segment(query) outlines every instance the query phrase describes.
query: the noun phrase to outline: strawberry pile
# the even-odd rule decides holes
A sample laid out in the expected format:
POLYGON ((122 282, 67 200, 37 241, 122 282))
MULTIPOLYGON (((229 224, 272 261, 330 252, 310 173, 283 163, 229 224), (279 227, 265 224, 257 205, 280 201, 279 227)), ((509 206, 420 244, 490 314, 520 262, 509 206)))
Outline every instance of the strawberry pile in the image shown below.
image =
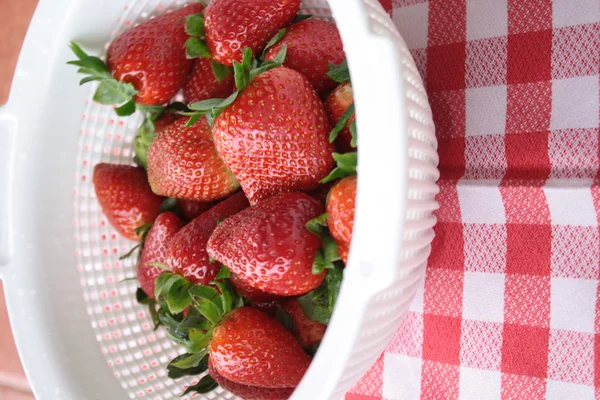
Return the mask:
POLYGON ((96 82, 95 102, 112 106, 120 117, 138 112, 145 116, 134 141, 134 165, 96 164, 93 179, 98 201, 109 223, 123 236, 140 243, 123 258, 138 252, 138 302, 148 305, 156 326, 163 326, 170 338, 186 351, 168 364, 169 377, 203 376, 184 392, 207 393, 219 385, 244 399, 287 399, 303 377, 332 317, 351 243, 356 191, 357 135, 352 88, 341 39, 335 24, 299 13, 300 0, 213 0, 208 6, 198 2, 147 21, 122 33, 109 45, 105 60, 87 54, 77 43, 70 43, 77 60, 69 62, 85 75, 80 84, 96 82), (186 99, 184 103, 172 102, 178 93, 186 99))

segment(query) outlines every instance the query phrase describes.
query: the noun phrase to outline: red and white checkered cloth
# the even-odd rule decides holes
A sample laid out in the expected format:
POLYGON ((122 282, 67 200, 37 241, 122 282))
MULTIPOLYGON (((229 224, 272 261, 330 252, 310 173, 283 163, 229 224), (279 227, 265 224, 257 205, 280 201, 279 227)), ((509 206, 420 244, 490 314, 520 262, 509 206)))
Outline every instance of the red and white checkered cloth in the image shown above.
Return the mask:
POLYGON ((377 362, 345 398, 349 400, 382 399, 531 399, 600 400, 600 175, 599 171, 600 61, 600 0, 381 0, 406 40, 426 83, 437 129, 442 174, 436 235, 424 283, 404 323, 377 362))

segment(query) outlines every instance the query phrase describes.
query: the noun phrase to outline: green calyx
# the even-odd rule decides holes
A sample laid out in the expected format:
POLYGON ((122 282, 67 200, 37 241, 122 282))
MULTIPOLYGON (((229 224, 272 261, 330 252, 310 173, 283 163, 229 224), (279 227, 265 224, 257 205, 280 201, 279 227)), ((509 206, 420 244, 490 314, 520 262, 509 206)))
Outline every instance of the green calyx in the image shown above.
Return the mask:
POLYGON ((335 305, 337 301, 343 278, 343 267, 338 264, 333 268, 327 270, 327 274, 324 281, 319 287, 308 293, 297 298, 297 300, 303 310, 304 314, 311 320, 326 325, 328 325, 332 316, 335 305))
POLYGON ((69 61, 67 64, 79 67, 78 72, 87 76, 80 80, 80 85, 95 81, 99 81, 99 85, 94 95, 93 100, 101 104, 117 106, 114 111, 120 116, 127 116, 133 114, 137 108, 134 98, 139 92, 132 84, 118 81, 112 76, 105 62, 99 58, 85 53, 77 43, 71 42, 70 47, 78 59, 73 61, 69 61))
POLYGON ((326 270, 330 270, 335 268, 337 264, 341 264, 341 258, 338 251, 337 243, 330 234, 327 223, 329 217, 327 213, 326 213, 307 222, 306 227, 310 232, 318 236, 321 240, 322 246, 316 253, 313 261, 312 272, 314 274, 319 274, 326 270))
POLYGON ((205 115, 211 127, 214 120, 228 107, 236 100, 240 92, 245 89, 252 79, 260 74, 277 67, 281 66, 285 60, 287 52, 287 47, 283 45, 281 49, 273 60, 264 61, 259 65, 257 60, 253 57, 251 48, 245 48, 243 51, 243 58, 241 63, 235 62, 233 68, 236 86, 237 90, 226 99, 215 98, 189 104, 188 107, 192 112, 183 112, 180 114, 191 117, 186 125, 190 126, 196 122, 205 115))
POLYGON ((333 153, 332 155, 334 159, 337 163, 337 167, 326 177, 319 182, 326 183, 342 178, 353 175, 357 173, 357 152, 352 152, 350 153, 341 154, 337 153, 333 153))
MULTIPOLYGON (((355 107, 352 103, 346 110, 337 123, 331 131, 329 137, 329 142, 332 143, 335 141, 338 135, 341 131, 343 129, 347 126, 350 119, 355 113, 355 107)), ((356 132, 353 135, 353 141, 355 145, 356 144, 355 136, 356 132)), ((355 121, 353 121, 354 125, 354 129, 356 129, 355 121)), ((354 144, 353 148, 356 147, 354 144)))
POLYGON ((329 71, 327 74, 330 78, 339 83, 345 83, 350 82, 350 74, 347 62, 347 60, 343 60, 339 65, 333 64, 329 64, 328 67, 329 71))

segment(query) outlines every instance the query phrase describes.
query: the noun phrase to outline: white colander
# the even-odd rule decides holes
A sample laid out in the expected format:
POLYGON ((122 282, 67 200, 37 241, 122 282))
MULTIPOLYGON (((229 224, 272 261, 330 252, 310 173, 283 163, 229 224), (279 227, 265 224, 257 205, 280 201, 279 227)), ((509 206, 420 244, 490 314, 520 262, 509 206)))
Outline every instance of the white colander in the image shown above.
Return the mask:
MULTIPOLYGON (((0 274, 4 282, 11 322, 25 368, 37 399, 73 399, 176 398, 194 379, 172 381, 166 376, 165 365, 180 352, 160 329, 155 332, 145 308, 135 303, 136 282, 124 279, 136 276, 134 261, 117 259, 133 245, 110 228, 96 201, 91 179, 93 166, 99 162, 130 163, 133 139, 140 117, 118 118, 111 108, 91 102, 93 87, 78 88, 74 68, 64 63, 73 58, 66 44, 74 39, 92 53, 102 54, 116 34, 157 14, 182 6, 190 1, 148 0, 42 0, 33 18, 17 68, 9 104, 0 110, 0 274)), ((438 158, 432 116, 420 76, 407 49, 391 20, 376 0, 304 0, 302 12, 336 20, 342 36, 352 75, 360 136, 357 210, 351 253, 336 311, 319 351, 293 399, 338 399, 356 382, 381 352, 403 317, 424 273, 433 233, 438 158)), ((230 399, 235 397, 219 389, 198 399, 230 399)))

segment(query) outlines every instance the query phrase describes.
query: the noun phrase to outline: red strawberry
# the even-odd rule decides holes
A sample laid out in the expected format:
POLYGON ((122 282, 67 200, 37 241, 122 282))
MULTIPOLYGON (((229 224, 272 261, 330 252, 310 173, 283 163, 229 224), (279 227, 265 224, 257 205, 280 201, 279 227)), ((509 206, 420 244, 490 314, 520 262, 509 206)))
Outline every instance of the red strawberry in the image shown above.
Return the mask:
POLYGON ((272 302, 276 301, 281 300, 282 297, 271 294, 265 292, 255 288, 251 286, 239 278, 233 273, 230 278, 231 284, 238 295, 253 303, 259 303, 272 302))
POLYGON ((212 66, 212 60, 208 58, 196 58, 191 72, 183 88, 185 98, 187 103, 192 103, 214 98, 226 98, 234 92, 235 88, 235 81, 233 72, 226 76, 223 80, 219 81, 215 76, 212 66))
POLYGON ((318 287, 324 279, 325 273, 312 275, 312 265, 316 252, 321 246, 321 240, 315 235, 308 231, 305 225, 310 220, 322 214, 323 208, 320 203, 305 193, 289 193, 270 198, 227 219, 215 229, 208 243, 207 250, 212 257, 230 268, 232 273, 249 286, 268 293, 289 296, 304 294, 318 287))
POLYGON ((294 333, 299 343, 305 348, 310 348, 315 345, 319 344, 322 340, 326 329, 326 325, 310 320, 304 313, 302 308, 296 299, 290 299, 282 303, 282 306, 287 313, 291 316, 294 324, 294 333))
POLYGON ((184 222, 171 212, 166 212, 159 215, 146 236, 137 271, 137 277, 141 287, 148 296, 155 298, 154 292, 156 279, 164 270, 148 263, 157 263, 166 264, 167 250, 169 240, 185 225, 184 222))
POLYGON ((333 186, 333 182, 327 182, 329 183, 322 184, 316 189, 308 193, 312 196, 312 197, 319 201, 324 206, 326 206, 327 198, 331 189, 333 186))
POLYGON ((267 198, 280 193, 314 189, 319 186, 319 181, 331 171, 334 163, 331 154, 334 148, 328 141, 330 128, 324 108, 318 96, 306 78, 296 71, 281 67, 268 71, 254 78, 231 105, 216 118, 213 132, 215 145, 220 155, 239 180, 251 204, 255 204, 267 198))
POLYGON ((331 234, 338 244, 338 251, 344 263, 347 263, 349 247, 351 240, 354 220, 356 189, 357 177, 354 175, 345 178, 338 182, 331 190, 327 204, 328 222, 328 226, 331 234))
POLYGON ((292 394, 295 388, 294 387, 284 388, 268 388, 256 386, 245 385, 231 381, 222 376, 215 368, 211 359, 209 357, 208 366, 208 373, 222 388, 245 400, 287 400, 292 394))
MULTIPOLYGON (((354 103, 352 87, 350 83, 344 83, 337 87, 327 98, 325 102, 325 106, 332 126, 335 126, 349 107, 354 103)), ((357 118, 353 114, 344 128, 339 133, 336 139, 336 148, 342 153, 348 153, 356 150, 351 146, 352 136, 349 127, 352 122, 357 118)))
POLYGON ((339 64, 345 59, 345 55, 340 35, 334 23, 316 19, 309 19, 297 23, 291 26, 281 41, 268 50, 265 59, 273 60, 283 45, 287 45, 287 54, 284 66, 295 70, 305 75, 320 95, 326 95, 338 84, 327 75, 329 64, 339 64))
POLYGON ((93 176, 93 180, 97 198, 103 212, 112 226, 123 236, 132 240, 139 240, 139 236, 134 232, 136 228, 152 222, 158 216, 163 199, 152 192, 147 179, 146 172, 142 168, 125 165, 119 165, 102 163, 95 166, 93 176))
POLYGON ((184 216, 190 221, 196 218, 204 212, 208 210, 218 203, 212 202, 200 202, 188 200, 178 200, 177 202, 184 216))
POLYGON ((238 193, 218 204, 192 221, 177 233, 169 243, 167 263, 172 272, 183 276, 195 284, 206 285, 210 283, 220 270, 220 264, 216 262, 211 263, 206 250, 206 245, 219 220, 226 218, 242 210, 249 205, 243 193, 238 193))
POLYGON ((184 45, 189 36, 185 33, 185 22, 188 15, 200 13, 204 8, 199 2, 173 12, 162 15, 143 23, 124 32, 115 39, 110 45, 107 52, 107 65, 114 78, 127 83, 131 83, 139 92, 134 98, 137 103, 143 105, 158 105, 169 101, 181 88, 192 65, 192 60, 186 58, 186 53, 184 45))
POLYGON ((258 53, 280 29, 292 22, 299 10, 301 2, 300 0, 213 0, 205 11, 205 28, 207 44, 213 58, 219 63, 230 66, 236 61, 240 62, 242 58, 242 50, 247 47, 251 48, 254 56, 258 53))
POLYGON ((177 120, 167 127, 153 140, 148 153, 148 178, 153 191, 158 194, 169 197, 206 202, 217 200, 225 197, 238 189, 239 183, 225 164, 219 157, 212 141, 210 127, 204 117, 190 127, 186 127, 187 119, 183 118, 177 120))
POLYGON ((210 345, 210 355, 214 368, 221 376, 230 381, 241 384, 274 388, 288 388, 297 386, 307 369, 311 360, 291 333, 284 328, 281 324, 259 310, 249 307, 242 307, 232 311, 214 328, 213 335, 210 345))

